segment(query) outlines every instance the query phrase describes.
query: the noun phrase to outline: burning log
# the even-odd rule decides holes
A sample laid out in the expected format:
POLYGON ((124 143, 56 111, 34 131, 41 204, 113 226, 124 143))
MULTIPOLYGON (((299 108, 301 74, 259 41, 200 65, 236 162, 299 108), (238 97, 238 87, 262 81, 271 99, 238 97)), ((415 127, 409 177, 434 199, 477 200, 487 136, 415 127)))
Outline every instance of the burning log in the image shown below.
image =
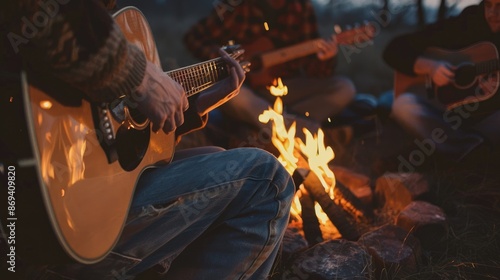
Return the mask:
POLYGON ((372 221, 374 217, 373 209, 370 207, 368 207, 358 198, 344 185, 337 180, 334 191, 335 202, 340 205, 343 205, 344 209, 348 211, 355 218, 360 221, 372 221))
POLYGON ((344 185, 365 205, 368 207, 373 208, 373 193, 371 185, 371 179, 367 176, 353 171, 344 167, 332 164, 328 166, 330 166, 335 175, 336 181, 340 181, 344 185))
POLYGON ((269 89, 272 94, 277 97, 273 107, 266 110, 259 116, 259 121, 263 123, 273 122, 272 129, 272 143, 280 153, 278 159, 292 176, 297 188, 305 177, 303 184, 310 195, 305 194, 301 201, 296 201, 301 203, 302 207, 302 216, 304 231, 307 231, 307 239, 314 244, 321 240, 322 236, 319 221, 315 209, 315 200, 322 208, 325 213, 343 237, 350 240, 356 240, 359 236, 356 228, 351 225, 345 216, 346 212, 329 197, 333 195, 333 187, 335 184, 335 176, 328 164, 335 156, 334 152, 332 148, 324 145, 324 133, 320 128, 317 132, 312 132, 302 126, 302 131, 305 137, 305 142, 298 137, 295 137, 296 129, 296 122, 293 122, 288 129, 284 121, 283 110, 283 102, 280 97, 286 95, 288 91, 287 87, 282 84, 281 79, 278 78, 277 83, 278 87, 272 86, 269 89), (301 168, 301 166, 307 166, 307 168, 301 168))
POLYGON ((347 212, 340 206, 335 203, 329 196, 326 192, 318 177, 313 173, 315 172, 310 172, 305 179, 303 183, 304 187, 314 200, 317 201, 325 213, 338 230, 344 239, 354 241, 358 239, 360 235, 356 227, 351 223, 347 217, 347 212))
POLYGON ((299 198, 302 210, 301 215, 303 222, 303 230, 305 238, 310 246, 312 246, 323 241, 322 234, 319 221, 315 211, 315 203, 313 198, 305 191, 301 191, 301 197, 299 198))
POLYGON ((302 168, 299 168, 295 169, 292 175, 292 179, 295 185, 296 191, 297 191, 299 187, 303 182, 307 176, 307 175, 309 172, 309 170, 302 168))
MULTIPOLYGON (((304 234, 304 236, 310 246, 312 246, 318 243, 323 241, 322 232, 320 228, 320 223, 315 211, 315 203, 313 199, 307 192, 303 187, 300 191, 299 201, 301 208, 301 212, 300 216, 302 221, 302 227, 304 234)), ((293 171, 292 177, 297 190, 304 181, 310 171, 304 168, 298 168, 293 171)))

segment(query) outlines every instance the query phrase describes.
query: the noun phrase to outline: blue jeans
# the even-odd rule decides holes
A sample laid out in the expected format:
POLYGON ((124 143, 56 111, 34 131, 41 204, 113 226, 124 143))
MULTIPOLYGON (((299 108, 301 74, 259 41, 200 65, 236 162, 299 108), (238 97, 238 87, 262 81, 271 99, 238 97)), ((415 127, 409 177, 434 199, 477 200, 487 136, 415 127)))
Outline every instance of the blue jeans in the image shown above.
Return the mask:
POLYGON ((425 97, 415 94, 409 93, 404 93, 397 97, 394 101, 392 108, 392 115, 397 122, 407 131, 413 136, 420 141, 420 145, 433 146, 437 152, 453 160, 459 160, 485 141, 491 145, 497 145, 500 141, 500 131, 497 126, 500 122, 500 111, 492 112, 488 114, 481 113, 481 103, 473 103, 447 111, 441 110, 430 103, 425 97))
POLYGON ((117 246, 103 261, 90 265, 75 264, 47 268, 45 279, 54 279, 58 275, 68 276, 72 279, 132 279, 138 274, 154 266, 160 267, 166 279, 265 279, 271 269, 288 222, 290 207, 295 188, 290 176, 274 156, 260 149, 242 148, 202 155, 198 155, 176 160, 167 166, 146 171, 139 180, 127 222, 117 246))

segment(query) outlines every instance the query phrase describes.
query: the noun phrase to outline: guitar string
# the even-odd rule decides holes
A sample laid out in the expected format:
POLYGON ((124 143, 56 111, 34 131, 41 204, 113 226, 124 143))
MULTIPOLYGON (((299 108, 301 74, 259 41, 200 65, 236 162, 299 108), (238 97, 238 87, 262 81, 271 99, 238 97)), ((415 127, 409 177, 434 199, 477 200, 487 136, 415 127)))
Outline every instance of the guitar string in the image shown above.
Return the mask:
MULTIPOLYGON (((203 85, 207 85, 207 82, 210 84, 216 81, 215 79, 211 81, 207 81, 207 75, 206 71, 204 71, 206 64, 204 64, 197 67, 190 69, 180 71, 173 73, 176 78, 179 79, 184 86, 183 86, 188 93, 190 93, 193 91, 197 91, 203 85)), ((215 63, 215 70, 222 71, 222 63, 215 63)), ((214 65, 213 62, 209 64, 214 65)), ((213 71, 216 72, 218 71, 213 71)))
POLYGON ((481 62, 475 64, 476 74, 482 74, 491 72, 499 70, 499 60, 497 59, 491 59, 493 60, 489 60, 481 62))
POLYGON ((188 68, 175 70, 167 73, 178 82, 180 82, 188 95, 188 97, 200 91, 205 88, 219 80, 218 77, 224 69, 225 63, 220 59, 216 59, 216 61, 210 61, 192 66, 188 68), (207 73, 203 70, 206 65, 210 65, 212 71, 210 71, 211 76, 212 80, 200 84, 201 80, 208 78, 207 73))
MULTIPOLYGON (((181 77, 188 77, 190 73, 190 72, 195 71, 193 72, 199 73, 200 71, 200 65, 195 65, 185 69, 183 68, 167 72, 168 75, 171 76, 176 75, 174 76, 181 77)), ((215 64, 216 67, 224 64, 219 61, 215 62, 211 61, 203 64, 215 64)))

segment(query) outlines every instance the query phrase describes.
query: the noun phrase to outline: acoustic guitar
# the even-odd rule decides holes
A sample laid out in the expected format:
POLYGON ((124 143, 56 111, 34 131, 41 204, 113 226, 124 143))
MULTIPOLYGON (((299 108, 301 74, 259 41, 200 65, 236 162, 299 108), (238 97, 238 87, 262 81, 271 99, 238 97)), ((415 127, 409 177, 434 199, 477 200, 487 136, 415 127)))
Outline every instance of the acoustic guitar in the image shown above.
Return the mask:
POLYGON ((394 92, 395 98, 405 92, 411 92, 423 95, 436 107, 446 110, 451 110, 457 107, 467 104, 484 101, 494 96, 498 90, 500 79, 500 67, 498 50, 491 42, 480 42, 466 48, 455 50, 448 50, 440 48, 430 48, 425 51, 424 56, 428 58, 447 61, 456 67, 454 71, 455 75, 454 81, 448 85, 440 87, 434 85, 429 76, 422 75, 414 77, 395 71, 394 92))
MULTIPOLYGON (((247 75, 246 81, 253 87, 258 87, 269 86, 276 77, 272 67, 277 67, 281 64, 303 57, 317 53, 319 50, 319 44, 323 39, 320 38, 309 40, 281 48, 277 49, 271 40, 266 37, 261 37, 250 44, 244 45, 245 53, 245 59, 251 62, 250 71, 247 75)), ((357 27, 348 29, 336 33, 337 41, 339 45, 354 45, 364 43, 372 40, 375 33, 375 28, 370 22, 357 27)))
MULTIPOLYGON (((152 133, 150 121, 134 109, 133 101, 121 98, 109 103, 96 104, 81 100, 79 106, 68 106, 56 99, 52 93, 33 86, 29 75, 22 73, 22 95, 26 125, 31 145, 32 157, 19 159, 8 170, 17 172, 18 180, 27 175, 30 167, 36 176, 34 192, 18 188, 16 192, 17 209, 15 213, 18 224, 25 222, 32 232, 32 237, 18 242, 19 246, 28 246, 28 242, 39 242, 42 247, 48 240, 39 235, 49 226, 60 248, 50 247, 38 255, 45 256, 58 249, 80 263, 90 264, 102 260, 114 246, 119 238, 128 214, 137 179, 144 170, 171 162, 175 146, 174 134, 152 133), (35 206, 44 204, 44 209, 39 209, 35 206)), ((188 98, 213 85, 230 74, 223 58, 217 58, 166 73, 183 86, 188 98)), ((143 14, 137 8, 125 7, 113 15, 128 40, 142 49, 148 60, 160 66, 160 61, 151 30, 143 14)), ((17 228, 18 235, 28 231, 17 228)), ((233 59, 241 55, 241 51, 233 54, 233 59)), ((29 249, 26 254, 36 254, 34 250, 29 249)), ((5 233, 10 230, 4 226, 5 233)))

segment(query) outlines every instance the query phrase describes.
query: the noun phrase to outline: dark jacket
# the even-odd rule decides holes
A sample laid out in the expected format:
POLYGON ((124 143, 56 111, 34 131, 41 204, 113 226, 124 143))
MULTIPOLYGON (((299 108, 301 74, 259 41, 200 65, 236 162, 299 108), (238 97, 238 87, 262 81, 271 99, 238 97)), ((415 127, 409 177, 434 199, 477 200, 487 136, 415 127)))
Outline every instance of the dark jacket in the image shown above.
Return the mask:
MULTIPOLYGON (((421 30, 411 33, 402 35, 395 38, 388 44, 384 51, 383 56, 386 63, 394 69, 404 74, 412 76, 416 75, 413 70, 414 64, 418 56, 422 55, 428 47, 436 47, 452 51, 456 51, 473 45, 480 42, 490 42, 494 44, 498 50, 500 46, 500 33, 492 33, 484 16, 484 3, 481 4, 470 6, 466 8, 457 16, 449 18, 427 26, 421 30)), ((491 112, 500 108, 500 96, 498 92, 493 97, 488 99, 483 102, 475 114, 480 115, 486 112, 491 112)))
POLYGON ((498 47, 500 46, 500 34, 495 34, 491 32, 487 23, 484 17, 484 8, 482 4, 466 7, 460 15, 429 25, 421 30, 411 33, 399 36, 393 39, 384 50, 383 57, 386 63, 393 68, 407 75, 416 75, 413 71, 413 66, 416 58, 424 52, 428 47, 437 47, 452 50, 456 50, 461 49, 482 41, 490 41, 498 47))

